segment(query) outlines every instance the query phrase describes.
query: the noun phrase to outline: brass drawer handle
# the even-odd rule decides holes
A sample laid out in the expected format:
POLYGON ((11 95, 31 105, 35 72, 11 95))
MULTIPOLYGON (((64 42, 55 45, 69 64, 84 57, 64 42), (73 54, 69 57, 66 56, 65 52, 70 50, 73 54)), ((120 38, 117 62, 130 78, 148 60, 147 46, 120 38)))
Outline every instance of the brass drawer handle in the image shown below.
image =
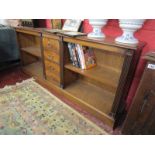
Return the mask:
POLYGON ((49 40, 47 43, 48 48, 49 47, 51 47, 51 44, 49 40))
POLYGON ((53 60, 55 58, 52 56, 48 56, 49 61, 50 60, 53 60))
POLYGON ((53 67, 51 67, 51 71, 55 71, 55 68, 53 67))

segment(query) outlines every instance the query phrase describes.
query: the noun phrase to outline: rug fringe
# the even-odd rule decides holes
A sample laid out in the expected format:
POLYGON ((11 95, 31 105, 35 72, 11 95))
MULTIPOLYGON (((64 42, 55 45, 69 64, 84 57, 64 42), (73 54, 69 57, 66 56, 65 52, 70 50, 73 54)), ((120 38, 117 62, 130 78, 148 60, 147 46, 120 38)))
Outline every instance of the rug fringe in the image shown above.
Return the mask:
POLYGON ((28 82, 31 82, 36 80, 34 78, 30 78, 28 79, 21 81, 23 82, 18 82, 13 85, 7 85, 2 88, 0 88, 0 93, 6 91, 7 90, 8 92, 8 90, 13 88, 14 87, 22 85, 28 82))

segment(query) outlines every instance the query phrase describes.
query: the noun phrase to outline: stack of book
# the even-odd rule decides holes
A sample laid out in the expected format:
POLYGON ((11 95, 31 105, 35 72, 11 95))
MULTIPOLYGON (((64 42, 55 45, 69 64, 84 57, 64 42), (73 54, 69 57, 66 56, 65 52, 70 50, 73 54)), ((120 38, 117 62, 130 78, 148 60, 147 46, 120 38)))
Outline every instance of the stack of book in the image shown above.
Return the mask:
POLYGON ((87 34, 86 33, 78 32, 70 31, 58 29, 48 29, 47 28, 43 29, 43 30, 50 33, 63 35, 68 36, 75 37, 82 36, 86 36, 87 34))
POLYGON ((93 49, 89 47, 79 45, 79 44, 68 43, 69 52, 70 56, 71 63, 75 66, 82 69, 88 69, 93 67, 96 66, 96 60, 93 49))

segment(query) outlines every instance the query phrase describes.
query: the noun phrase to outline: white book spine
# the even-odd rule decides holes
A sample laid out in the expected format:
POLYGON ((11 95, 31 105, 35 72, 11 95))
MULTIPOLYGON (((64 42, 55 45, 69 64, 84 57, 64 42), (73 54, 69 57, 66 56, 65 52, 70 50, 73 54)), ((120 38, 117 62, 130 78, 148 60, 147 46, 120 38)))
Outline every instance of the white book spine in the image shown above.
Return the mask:
POLYGON ((82 69, 86 69, 85 59, 83 50, 81 45, 78 45, 81 56, 82 69))
POLYGON ((80 58, 81 65, 81 69, 84 69, 84 67, 82 55, 81 49, 79 44, 75 45, 77 46, 77 50, 80 58))

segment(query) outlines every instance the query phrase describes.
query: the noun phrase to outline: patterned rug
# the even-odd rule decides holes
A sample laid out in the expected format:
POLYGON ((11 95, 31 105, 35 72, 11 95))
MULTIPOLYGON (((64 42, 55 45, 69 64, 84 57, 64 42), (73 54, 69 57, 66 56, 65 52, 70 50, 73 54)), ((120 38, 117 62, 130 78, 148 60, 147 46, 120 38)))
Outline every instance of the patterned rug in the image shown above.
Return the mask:
POLYGON ((7 86, 1 89, 0 90, 0 134, 3 135, 43 135, 43 134, 50 135, 95 135, 104 134, 102 135, 108 134, 104 130, 100 128, 92 122, 67 105, 49 92, 37 83, 33 79, 29 79, 22 82, 12 86, 7 86))

